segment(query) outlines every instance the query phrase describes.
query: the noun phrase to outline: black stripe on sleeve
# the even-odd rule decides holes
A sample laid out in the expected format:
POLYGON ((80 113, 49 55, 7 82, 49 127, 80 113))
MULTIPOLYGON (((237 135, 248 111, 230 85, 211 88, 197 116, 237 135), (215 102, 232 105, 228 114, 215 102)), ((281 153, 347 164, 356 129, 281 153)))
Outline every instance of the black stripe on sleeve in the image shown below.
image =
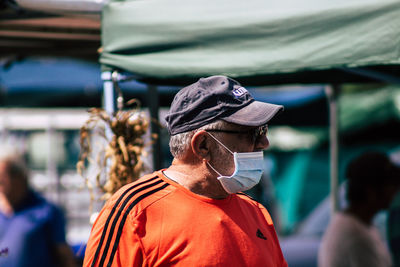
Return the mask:
MULTIPOLYGON (((91 266, 94 267, 100 252, 101 248, 102 248, 109 224, 113 216, 115 211, 119 204, 125 196, 127 194, 132 190, 139 186, 143 185, 143 184, 151 182, 157 179, 157 177, 160 182, 162 180, 157 176, 156 176, 152 178, 136 184, 130 187, 125 191, 123 192, 114 205, 109 215, 103 228, 103 231, 101 237, 91 266)), ((113 233, 109 231, 110 235, 113 233)))
POLYGON ((117 249, 120 238, 122 234, 123 228, 128 215, 134 206, 140 201, 146 197, 155 193, 165 188, 170 184, 166 183, 165 184, 158 188, 152 190, 140 196, 132 202, 126 210, 119 226, 118 229, 117 235, 113 247, 107 267, 110 267, 111 265, 117 249))
POLYGON ((109 249, 111 244, 112 238, 114 235, 115 229, 118 222, 121 216, 121 214, 124 210, 129 201, 139 193, 149 188, 159 184, 163 182, 164 181, 160 179, 152 183, 142 187, 134 191, 127 196, 120 208, 119 208, 117 213, 115 216, 110 229, 109 232, 110 233, 105 244, 105 246, 100 262, 99 266, 103 266, 109 249))

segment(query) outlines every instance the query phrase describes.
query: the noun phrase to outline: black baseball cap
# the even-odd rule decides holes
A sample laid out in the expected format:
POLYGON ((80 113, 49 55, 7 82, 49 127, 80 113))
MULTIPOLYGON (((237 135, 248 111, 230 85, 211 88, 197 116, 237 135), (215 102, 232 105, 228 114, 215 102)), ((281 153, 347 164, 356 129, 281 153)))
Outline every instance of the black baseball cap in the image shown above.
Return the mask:
POLYGON ((254 100, 250 93, 236 81, 226 76, 210 76, 212 77, 202 78, 195 83, 181 89, 175 96, 166 119, 168 130, 171 135, 177 134, 197 129, 219 119, 232 123, 245 126, 259 126, 267 124, 276 114, 283 110, 283 106, 254 100))

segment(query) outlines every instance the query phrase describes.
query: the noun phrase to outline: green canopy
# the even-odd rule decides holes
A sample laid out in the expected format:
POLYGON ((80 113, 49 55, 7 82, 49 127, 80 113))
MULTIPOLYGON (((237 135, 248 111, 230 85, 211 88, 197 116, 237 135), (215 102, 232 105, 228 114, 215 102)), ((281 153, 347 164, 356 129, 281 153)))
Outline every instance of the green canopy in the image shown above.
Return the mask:
POLYGON ((186 83, 190 80, 215 74, 223 74, 233 77, 249 84, 263 84, 299 82, 339 82, 355 79, 343 69, 360 67, 389 74, 398 74, 400 59, 400 2, 396 0, 339 0, 335 1, 321 0, 292 1, 288 0, 249 0, 245 1, 223 0, 168 0, 124 1, 112 0, 104 7, 102 17, 102 50, 100 61, 105 68, 127 71, 144 81, 162 83, 186 83))
MULTIPOLYGON (((358 90, 355 92, 342 93, 338 98, 338 105, 339 109, 338 116, 338 130, 341 136, 348 136, 353 134, 362 132, 373 126, 384 125, 391 121, 400 122, 400 87, 389 85, 387 86, 370 90, 358 90)), ((280 151, 305 150, 317 148, 329 140, 329 135, 328 130, 325 126, 302 127, 276 126, 270 130, 269 135, 272 142, 270 148, 280 151)))

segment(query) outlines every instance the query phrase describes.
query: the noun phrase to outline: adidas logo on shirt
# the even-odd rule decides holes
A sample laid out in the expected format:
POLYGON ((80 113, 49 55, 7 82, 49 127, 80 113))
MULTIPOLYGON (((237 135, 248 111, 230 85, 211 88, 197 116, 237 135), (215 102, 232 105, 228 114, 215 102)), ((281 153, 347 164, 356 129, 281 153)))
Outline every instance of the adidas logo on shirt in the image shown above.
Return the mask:
POLYGON ((262 239, 267 240, 267 239, 261 231, 260 229, 257 229, 256 236, 262 239))

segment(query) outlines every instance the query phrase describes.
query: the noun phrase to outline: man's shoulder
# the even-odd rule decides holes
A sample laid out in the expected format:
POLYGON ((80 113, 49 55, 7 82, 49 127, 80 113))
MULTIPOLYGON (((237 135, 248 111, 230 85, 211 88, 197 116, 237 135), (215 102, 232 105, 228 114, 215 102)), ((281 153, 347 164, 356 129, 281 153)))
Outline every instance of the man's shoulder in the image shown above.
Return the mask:
POLYGON ((237 198, 241 200, 242 201, 246 202, 258 208, 264 208, 262 204, 261 204, 255 199, 249 195, 245 193, 241 192, 239 192, 235 194, 237 198))
POLYGON ((263 214, 263 216, 267 221, 269 224, 273 224, 272 219, 267 209, 260 203, 249 195, 245 193, 241 192, 235 194, 238 200, 243 204, 240 205, 244 205, 249 209, 255 212, 261 212, 258 214, 263 214))
POLYGON ((125 185, 118 190, 112 197, 114 199, 123 195, 131 193, 148 192, 147 195, 151 195, 153 191, 159 191, 165 188, 169 185, 163 178, 163 176, 161 172, 157 171, 150 174, 145 175, 141 177, 137 180, 131 183, 125 185), (159 190, 156 189, 158 188, 159 190))
POLYGON ((239 192, 235 194, 239 197, 239 198, 253 202, 257 202, 254 198, 247 194, 243 192, 239 192))
POLYGON ((171 188, 170 184, 165 181, 159 171, 154 173, 146 175, 135 181, 120 188, 109 200, 107 204, 108 208, 114 209, 123 210, 130 212, 136 208, 143 209, 149 205, 161 199, 167 195, 171 192, 171 188))

